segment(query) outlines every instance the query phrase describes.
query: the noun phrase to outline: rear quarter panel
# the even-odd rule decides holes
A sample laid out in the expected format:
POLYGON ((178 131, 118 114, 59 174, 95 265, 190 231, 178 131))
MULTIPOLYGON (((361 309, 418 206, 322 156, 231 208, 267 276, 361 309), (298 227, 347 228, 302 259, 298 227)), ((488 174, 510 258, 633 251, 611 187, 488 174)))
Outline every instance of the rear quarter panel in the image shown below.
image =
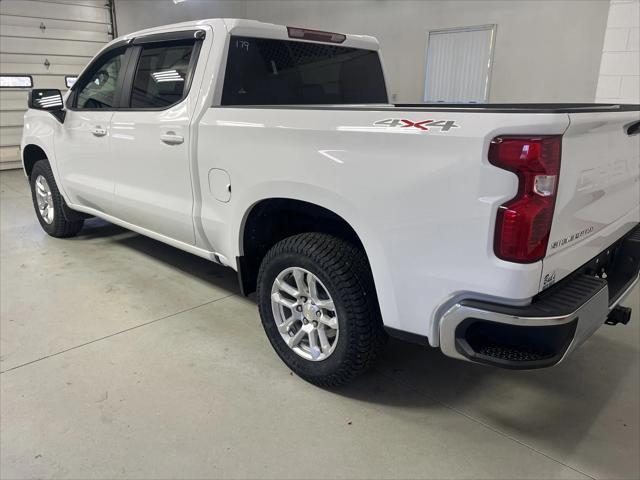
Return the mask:
POLYGON ((205 235, 215 249, 231 259, 241 254, 242 223, 253 205, 265 198, 292 198, 311 202, 332 210, 350 223, 360 237, 371 264, 385 324, 408 332, 429 336, 434 345, 438 338, 433 320, 443 302, 461 292, 525 302, 537 293, 542 264, 520 265, 501 261, 493 255, 493 221, 497 207, 515 195, 517 188, 516 176, 489 164, 486 155, 491 138, 499 134, 562 134, 569 123, 566 114, 516 114, 410 111, 399 111, 395 109, 219 108, 207 109, 199 125, 196 168, 202 195, 201 221, 205 235), (229 174, 234 191, 228 204, 217 201, 210 191, 207 179, 211 168, 225 169, 229 174), (391 118, 420 122, 426 120, 453 120, 459 127, 448 130, 377 126, 376 122, 391 118))

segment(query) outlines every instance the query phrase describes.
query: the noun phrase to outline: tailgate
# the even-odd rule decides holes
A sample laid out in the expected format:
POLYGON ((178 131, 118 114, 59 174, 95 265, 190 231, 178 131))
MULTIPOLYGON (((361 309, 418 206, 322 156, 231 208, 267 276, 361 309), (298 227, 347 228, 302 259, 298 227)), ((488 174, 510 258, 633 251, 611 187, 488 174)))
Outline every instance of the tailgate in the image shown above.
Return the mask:
POLYGON ((570 125, 563 137, 561 165, 556 204, 546 258, 544 260, 540 288, 546 288, 589 261, 633 228, 640 220, 640 134, 628 134, 629 127, 640 120, 640 111, 625 111, 627 112, 569 113, 570 125))

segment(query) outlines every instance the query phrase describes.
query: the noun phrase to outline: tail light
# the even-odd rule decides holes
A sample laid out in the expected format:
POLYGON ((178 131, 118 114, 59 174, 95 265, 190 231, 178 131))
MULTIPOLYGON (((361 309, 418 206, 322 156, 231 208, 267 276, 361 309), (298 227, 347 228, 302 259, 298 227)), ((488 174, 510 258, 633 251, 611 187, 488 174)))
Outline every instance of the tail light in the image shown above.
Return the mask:
POLYGON ((518 176, 519 184, 517 195, 512 199, 499 207, 494 238, 494 252, 500 259, 520 263, 533 263, 543 258, 546 252, 550 233, 556 198, 558 178, 560 166, 562 136, 558 135, 529 137, 511 136, 494 137, 489 149, 489 162, 497 167, 513 172, 518 176))

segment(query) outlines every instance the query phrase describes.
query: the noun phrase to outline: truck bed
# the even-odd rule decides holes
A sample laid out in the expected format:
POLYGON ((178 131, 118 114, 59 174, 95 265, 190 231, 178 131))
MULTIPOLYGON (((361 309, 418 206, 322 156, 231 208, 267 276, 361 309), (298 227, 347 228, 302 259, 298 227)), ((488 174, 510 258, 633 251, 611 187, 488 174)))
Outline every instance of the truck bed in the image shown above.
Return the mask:
POLYGON ((474 104, 444 103, 421 103, 417 104, 360 104, 356 105, 328 104, 300 105, 296 104, 290 105, 239 105, 217 106, 217 108, 306 110, 333 110, 348 111, 352 110, 363 111, 392 111, 399 110, 411 112, 432 111, 452 111, 464 113, 528 113, 539 114, 623 112, 640 111, 640 104, 607 104, 585 103, 558 103, 554 104, 534 103, 520 103, 504 104, 496 103, 474 104))
POLYGON ((605 112, 640 111, 640 104, 609 104, 587 103, 485 103, 479 104, 441 103, 422 103, 420 104, 394 104, 398 109, 409 110, 418 109, 452 111, 477 112, 510 113, 572 113, 605 112))

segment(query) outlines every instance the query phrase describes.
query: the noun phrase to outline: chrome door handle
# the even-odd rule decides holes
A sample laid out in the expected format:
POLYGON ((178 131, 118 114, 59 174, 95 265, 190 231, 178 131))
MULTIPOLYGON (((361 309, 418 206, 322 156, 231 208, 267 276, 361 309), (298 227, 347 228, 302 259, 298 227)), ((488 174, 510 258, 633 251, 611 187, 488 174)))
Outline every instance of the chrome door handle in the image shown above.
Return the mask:
POLYGON ((167 132, 167 133, 163 135, 162 134, 160 138, 163 143, 170 145, 178 145, 183 143, 184 141, 184 137, 180 135, 178 135, 173 132, 167 132))
POLYGON ((99 137, 105 136, 107 134, 107 130, 103 128, 98 126, 99 127, 95 127, 91 132, 94 136, 99 137))

